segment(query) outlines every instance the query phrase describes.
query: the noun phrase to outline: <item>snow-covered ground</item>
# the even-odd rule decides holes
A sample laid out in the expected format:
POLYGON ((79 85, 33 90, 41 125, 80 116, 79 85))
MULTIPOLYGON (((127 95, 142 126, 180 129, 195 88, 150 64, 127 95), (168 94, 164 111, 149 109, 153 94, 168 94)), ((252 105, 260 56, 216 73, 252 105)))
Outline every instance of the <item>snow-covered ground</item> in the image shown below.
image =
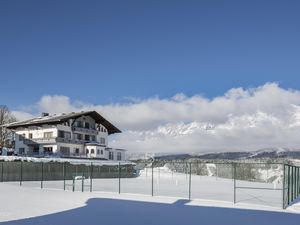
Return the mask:
MULTIPOLYGON (((63 190, 64 181, 43 181, 43 189, 41 189, 41 182, 23 182, 21 188, 19 182, 12 182, 0 183, 1 202, 0 207, 0 224, 15 225, 64 225, 69 224, 76 225, 87 224, 91 225, 96 224, 149 224, 207 224, 211 225, 216 224, 290 224, 288 225, 299 224, 300 218, 300 202, 294 204, 285 210, 281 209, 282 203, 282 191, 277 189, 283 187, 280 178, 272 183, 267 183, 244 181, 236 181, 236 187, 265 188, 269 189, 236 189, 236 204, 233 204, 234 194, 234 183, 232 179, 221 178, 214 176, 213 165, 209 165, 210 171, 207 176, 191 175, 191 201, 187 200, 189 196, 189 175, 172 171, 167 167, 154 168, 153 179, 153 191, 154 197, 151 196, 152 178, 151 168, 142 170, 137 178, 121 178, 120 183, 121 194, 119 194, 119 179, 93 179, 92 186, 93 192, 90 192, 90 180, 88 176, 84 181, 84 192, 82 192, 82 180, 76 180, 75 192, 72 192, 72 180, 66 180, 66 191, 63 190)), ((275 176, 271 170, 270 176, 275 176)), ((263 171, 259 171, 267 178, 263 171)))
POLYGON ((257 224, 264 225, 298 225, 300 220, 300 204, 297 203, 285 210, 274 207, 251 204, 240 203, 234 204, 230 202, 206 200, 194 200, 190 201, 179 198, 169 197, 163 197, 132 194, 122 194, 102 192, 76 192, 51 189, 34 187, 12 185, 8 183, 0 183, 1 202, 0 205, 0 224, 7 225, 93 225, 103 224, 108 225, 126 224, 137 225, 143 224, 146 225, 154 224, 175 225, 190 224, 203 224, 216 225, 214 224, 249 225, 257 224))

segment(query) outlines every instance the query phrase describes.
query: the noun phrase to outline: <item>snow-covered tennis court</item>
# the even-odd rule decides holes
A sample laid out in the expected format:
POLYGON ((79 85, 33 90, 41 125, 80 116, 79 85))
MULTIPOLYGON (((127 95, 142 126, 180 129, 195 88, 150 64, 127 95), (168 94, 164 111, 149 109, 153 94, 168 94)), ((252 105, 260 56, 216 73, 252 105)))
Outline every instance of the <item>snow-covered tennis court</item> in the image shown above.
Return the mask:
MULTIPOLYGON (((191 199, 202 199, 234 202, 234 181, 231 179, 221 178, 214 176, 207 176, 191 175, 191 180, 189 180, 189 174, 177 173, 171 171, 165 167, 155 168, 153 176, 153 196, 163 196, 176 197, 185 199, 189 199, 189 192, 191 199), (189 182, 191 182, 191 190, 189 190, 189 182)), ((282 202, 283 198, 281 189, 282 185, 281 183, 268 183, 244 181, 236 180, 236 202, 251 203, 265 205, 265 206, 282 207, 282 202)), ((119 178, 101 179, 92 179, 92 192, 104 192, 119 193, 119 187, 121 193, 141 194, 146 195, 152 195, 152 177, 151 170, 144 169, 137 178, 121 178, 119 182, 119 178)), ((90 191, 90 180, 87 176, 83 184, 81 179, 75 181, 75 191, 90 191)), ((43 181, 43 188, 63 190, 64 186, 64 181, 43 181)), ((42 183, 39 181, 24 181, 21 186, 40 188, 42 183)), ((73 180, 66 180, 66 190, 73 190, 73 180)), ((20 185, 20 182, 8 182, 13 185, 20 185)))
POLYGON ((126 224, 137 225, 143 224, 146 225, 154 224, 175 225, 190 224, 207 224, 212 225, 216 224, 247 225, 259 224, 286 225, 286 224, 293 225, 299 224, 300 216, 300 204, 295 204, 285 210, 275 207, 265 206, 253 204, 240 203, 234 204, 230 202, 213 200, 206 200, 202 199, 189 201, 181 198, 155 196, 131 194, 121 194, 106 192, 80 192, 64 191, 61 189, 54 189, 31 187, 26 185, 21 187, 7 183, 0 183, 1 202, 0 205, 0 224, 7 225, 93 225, 103 224, 108 225, 126 224))
MULTIPOLYGON (((207 176, 191 175, 191 190, 189 190, 189 178, 188 174, 173 172, 164 167, 160 168, 155 168, 153 178, 153 196, 162 196, 177 197, 185 199, 189 199, 189 191, 191 195, 190 199, 202 199, 223 201, 234 202, 234 184, 232 179, 221 178, 213 176, 207 176)), ((277 207, 282 207, 282 196, 281 183, 268 183, 244 181, 236 180, 236 202, 251 203, 277 207)), ((146 195, 152 195, 152 177, 151 170, 142 170, 140 175, 136 178, 121 178, 120 183, 118 178, 102 179, 92 179, 92 192, 104 192, 119 193, 119 183, 121 193, 141 194, 146 195)), ((85 191, 90 191, 90 180, 87 176, 82 187, 82 180, 75 180, 75 191, 85 191)), ((54 189, 58 189, 62 190, 64 187, 64 181, 43 181, 43 188, 54 189)), ((24 186, 40 188, 42 182, 38 181, 25 181, 21 183, 24 186)), ((73 190, 73 180, 66 180, 66 190, 73 190)), ((19 185, 19 182, 9 182, 10 184, 19 185)))

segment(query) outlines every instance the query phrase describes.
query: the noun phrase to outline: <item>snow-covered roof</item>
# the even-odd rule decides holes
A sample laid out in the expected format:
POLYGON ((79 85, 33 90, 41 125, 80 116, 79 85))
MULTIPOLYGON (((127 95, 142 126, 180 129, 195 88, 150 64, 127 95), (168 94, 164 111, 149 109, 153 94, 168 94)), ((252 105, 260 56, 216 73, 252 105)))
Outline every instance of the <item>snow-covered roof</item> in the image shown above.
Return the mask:
POLYGON ((51 115, 43 116, 23 121, 11 123, 7 125, 6 124, 6 128, 11 129, 16 129, 22 127, 37 126, 45 124, 58 124, 66 121, 69 119, 74 119, 78 118, 82 116, 89 116, 93 118, 97 123, 101 124, 107 129, 109 134, 117 133, 121 133, 121 131, 116 127, 97 112, 95 111, 82 111, 82 112, 62 113, 64 114, 56 115, 51 115))

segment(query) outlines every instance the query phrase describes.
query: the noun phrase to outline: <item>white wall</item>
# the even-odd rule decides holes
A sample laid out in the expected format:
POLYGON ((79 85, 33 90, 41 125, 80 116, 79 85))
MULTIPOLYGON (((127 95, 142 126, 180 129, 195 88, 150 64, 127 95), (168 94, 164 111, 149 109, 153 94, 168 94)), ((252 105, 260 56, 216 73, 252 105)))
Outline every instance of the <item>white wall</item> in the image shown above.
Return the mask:
POLYGON ((92 158, 104 158, 108 159, 105 153, 106 151, 105 152, 105 147, 97 145, 89 145, 84 149, 88 150, 89 154, 88 152, 87 157, 92 158), (92 153, 91 152, 92 148, 94 150, 94 154, 92 153), (98 155, 98 151, 99 149, 99 153, 98 155), (101 155, 101 151, 102 149, 102 153, 101 155))
MULTIPOLYGON (((109 159, 109 152, 105 148, 108 143, 108 133, 106 128, 102 125, 98 128, 93 118, 87 116, 76 119, 73 125, 77 127, 77 121, 81 121, 84 129, 86 121, 90 124, 90 129, 94 127, 98 132, 96 136, 96 142, 97 142, 104 146, 94 145, 89 145, 69 143, 56 142, 55 138, 58 137, 58 130, 69 132, 71 133, 71 140, 77 140, 76 135, 77 133, 81 133, 83 136, 82 140, 84 141, 84 134, 95 135, 91 133, 85 133, 83 128, 83 131, 73 131, 71 126, 63 125, 44 125, 41 127, 37 127, 33 126, 28 128, 17 129, 15 132, 15 150, 18 155, 19 153, 19 149, 24 148, 26 154, 30 150, 29 146, 25 145, 23 141, 19 141, 19 136, 24 134, 25 139, 29 139, 29 133, 33 134, 32 135, 32 140, 39 139, 44 139, 44 132, 52 132, 52 138, 47 138, 52 140, 53 138, 53 143, 44 143, 46 144, 39 143, 39 152, 41 155, 44 153, 43 148, 46 147, 52 147, 54 154, 60 154, 60 147, 68 147, 70 150, 70 156, 78 156, 75 151, 77 147, 79 150, 79 156, 83 157, 98 158, 102 158, 109 159), (104 138, 104 143, 100 142, 101 138, 104 138), (89 154, 85 154, 87 149, 89 150, 89 154), (94 149, 94 153, 90 153, 92 149, 94 149), (97 154, 97 150, 99 150, 99 154, 97 154), (102 149, 103 154, 100 153, 102 149)), ((114 160, 117 160, 117 150, 111 149, 114 153, 114 160)), ((120 150, 121 154, 122 160, 125 160, 125 152, 120 150)), ((71 125, 73 121, 71 118, 68 123, 71 125)))

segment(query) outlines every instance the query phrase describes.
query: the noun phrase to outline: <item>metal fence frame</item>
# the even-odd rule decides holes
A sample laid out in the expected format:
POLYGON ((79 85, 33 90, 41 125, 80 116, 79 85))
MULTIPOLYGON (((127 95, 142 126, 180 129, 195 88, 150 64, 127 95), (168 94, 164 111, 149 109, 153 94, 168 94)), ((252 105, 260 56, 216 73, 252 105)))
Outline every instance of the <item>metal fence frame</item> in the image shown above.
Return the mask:
MULTIPOLYGON (((276 190, 282 191, 282 208, 285 209, 295 201, 299 197, 300 193, 300 167, 295 166, 287 164, 277 163, 247 163, 243 162, 223 163, 218 163, 212 162, 212 164, 226 164, 231 165, 232 170, 233 188, 233 203, 236 204, 236 191, 239 189, 276 190), (283 177, 282 188, 263 188, 259 187, 237 186, 237 165, 242 165, 244 164, 257 164, 270 165, 274 164, 278 165, 282 165, 283 171, 283 177)), ((48 180, 45 177, 45 165, 48 162, 34 162, 12 161, 11 163, 15 163, 19 164, 19 173, 15 181, 19 180, 19 184, 21 187, 24 181, 24 163, 32 163, 40 166, 40 170, 36 176, 40 178, 34 181, 40 181, 40 188, 43 189, 44 187, 44 182, 48 180)), ((81 180, 81 191, 84 192, 86 186, 91 193, 93 190, 93 180, 95 177, 95 166, 92 162, 90 165, 80 165, 86 167, 89 178, 89 184, 85 183, 86 172, 80 172, 81 180)), ((185 163, 185 172, 188 177, 188 194, 187 199, 191 200, 192 196, 192 166, 194 163, 201 164, 206 164, 203 162, 177 162, 172 163, 185 163)), ((72 186, 72 191, 76 191, 75 190, 76 175, 78 178, 78 173, 72 175, 72 184, 67 184, 67 176, 70 177, 70 174, 68 174, 68 163, 64 162, 65 163, 60 163, 62 166, 62 171, 61 171, 63 182, 63 190, 66 190, 66 186, 72 186)), ((151 195, 154 196, 154 192, 155 188, 154 183, 154 170, 155 166, 164 163, 170 163, 170 161, 153 161, 151 164, 151 195)), ((122 178, 126 178, 126 176, 123 177, 122 168, 124 165, 118 162, 116 173, 114 178, 118 178, 118 193, 121 194, 121 186, 122 178)), ((0 161, 1 166, 0 181, 5 183, 4 174, 4 161, 0 161)))

